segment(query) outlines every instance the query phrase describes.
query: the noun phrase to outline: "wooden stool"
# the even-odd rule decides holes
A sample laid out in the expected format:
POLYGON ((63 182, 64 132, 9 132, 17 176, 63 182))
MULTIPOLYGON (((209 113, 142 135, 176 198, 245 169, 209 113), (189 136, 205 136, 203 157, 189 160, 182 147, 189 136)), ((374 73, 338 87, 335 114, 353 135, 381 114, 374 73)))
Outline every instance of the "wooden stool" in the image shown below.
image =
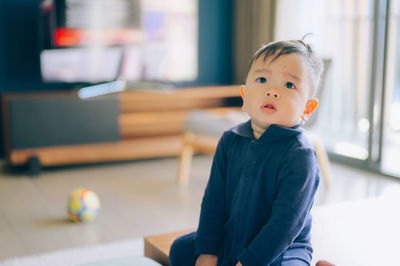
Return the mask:
MULTIPOLYGON (((195 132, 185 132, 183 139, 183 143, 181 151, 179 158, 179 162, 178 175, 177 180, 180 185, 184 185, 189 182, 191 165, 192 161, 193 154, 197 153, 214 154, 219 140, 219 138, 217 137, 208 136, 194 133, 195 132)), ((330 163, 327 152, 318 136, 309 132, 305 130, 304 133, 307 137, 313 146, 315 150, 321 173, 321 177, 324 179, 326 188, 330 188, 332 184, 331 171, 330 163)))
POLYGON ((206 111, 202 110, 192 110, 187 117, 184 128, 183 143, 179 158, 179 164, 177 181, 181 185, 187 184, 189 180, 191 165, 193 154, 197 153, 214 154, 219 140, 224 131, 238 124, 247 120, 248 116, 243 113, 239 107, 226 107, 224 108, 218 108, 210 109, 206 111))
POLYGON ((194 228, 181 231, 163 234, 158 235, 148 236, 144 238, 144 254, 145 256, 154 260, 163 265, 168 266, 170 265, 169 260, 169 254, 170 248, 174 240, 178 237, 184 234, 195 231, 197 229, 194 228))
POLYGON ((188 183, 190 175, 191 164, 192 162, 193 154, 196 153, 214 154, 218 143, 219 139, 218 137, 212 137, 203 135, 199 135, 195 133, 190 132, 186 132, 183 137, 183 143, 179 159, 178 177, 177 180, 180 185, 184 185, 188 183))

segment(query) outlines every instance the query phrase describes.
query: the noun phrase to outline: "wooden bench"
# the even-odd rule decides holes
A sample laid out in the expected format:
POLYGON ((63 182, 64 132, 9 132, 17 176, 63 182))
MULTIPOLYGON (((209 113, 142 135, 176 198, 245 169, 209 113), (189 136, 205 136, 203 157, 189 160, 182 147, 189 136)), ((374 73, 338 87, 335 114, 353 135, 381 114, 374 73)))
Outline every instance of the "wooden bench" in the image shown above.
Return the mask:
POLYGON ((169 254, 170 248, 173 242, 177 237, 182 235, 197 230, 194 228, 190 229, 176 232, 162 234, 158 235, 148 236, 144 238, 144 252, 145 256, 151 258, 156 261, 163 265, 169 266, 169 254))

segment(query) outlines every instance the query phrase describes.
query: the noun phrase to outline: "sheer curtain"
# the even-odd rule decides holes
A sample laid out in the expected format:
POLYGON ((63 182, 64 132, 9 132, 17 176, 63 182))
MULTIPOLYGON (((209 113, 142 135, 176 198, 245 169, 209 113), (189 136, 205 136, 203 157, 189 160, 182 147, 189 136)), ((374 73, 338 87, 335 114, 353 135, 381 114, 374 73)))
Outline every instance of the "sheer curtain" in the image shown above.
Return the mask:
POLYGON ((323 58, 330 59, 332 64, 324 84, 323 93, 318 110, 318 119, 314 130, 321 136, 324 136, 324 142, 331 152, 363 160, 368 159, 368 132, 370 124, 369 118, 369 99, 371 84, 372 43, 374 15, 374 0, 304 0, 300 1, 280 0, 277 4, 276 21, 274 31, 274 40, 302 38, 301 37, 310 32, 315 33, 305 40, 311 42, 323 58))

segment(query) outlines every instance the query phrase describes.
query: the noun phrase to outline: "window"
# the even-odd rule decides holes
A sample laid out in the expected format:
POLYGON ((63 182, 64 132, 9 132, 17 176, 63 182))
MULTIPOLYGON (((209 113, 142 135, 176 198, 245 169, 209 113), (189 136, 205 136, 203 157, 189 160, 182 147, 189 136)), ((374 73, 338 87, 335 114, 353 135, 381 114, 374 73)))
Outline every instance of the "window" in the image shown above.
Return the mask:
POLYGON ((319 93, 320 106, 316 114, 317 118, 311 129, 321 136, 330 154, 339 159, 345 159, 371 169, 387 172, 400 177, 400 165, 394 161, 400 157, 400 41, 399 0, 330 0, 326 1, 310 0, 299 1, 281 0, 277 2, 277 10, 274 36, 276 40, 289 39, 299 39, 309 32, 315 33, 304 40, 311 42, 323 58, 330 61, 322 87, 319 93))
POLYGON ((399 162, 400 154, 400 20, 399 16, 400 10, 400 0, 392 0, 389 4, 388 23, 387 50, 385 85, 385 93, 384 126, 382 164, 383 171, 394 174, 400 175, 400 166, 399 162))

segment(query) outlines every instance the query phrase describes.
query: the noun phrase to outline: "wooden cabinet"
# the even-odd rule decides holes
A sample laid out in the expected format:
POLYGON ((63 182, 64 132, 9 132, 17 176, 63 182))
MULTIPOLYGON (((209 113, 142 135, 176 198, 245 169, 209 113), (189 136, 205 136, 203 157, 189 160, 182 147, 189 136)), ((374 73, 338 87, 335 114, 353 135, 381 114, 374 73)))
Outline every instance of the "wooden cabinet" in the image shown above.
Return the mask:
MULTIPOLYGON (((26 94, 2 94, 3 130, 5 151, 8 161, 13 165, 20 165, 27 164, 32 157, 39 161, 42 166, 49 166, 113 161, 117 161, 178 155, 182 145, 182 137, 184 122, 189 111, 193 109, 201 109, 218 112, 239 108, 241 103, 239 86, 212 86, 206 87, 172 89, 164 90, 127 90, 111 97, 117 97, 118 111, 114 122, 109 112, 113 113, 114 107, 110 105, 104 105, 106 110, 99 111, 99 107, 93 107, 96 116, 88 116, 88 122, 93 124, 85 131, 92 130, 95 134, 98 125, 106 123, 106 127, 98 127, 101 131, 104 141, 99 137, 96 142, 80 141, 80 130, 87 124, 77 123, 81 116, 92 110, 86 111, 88 102, 78 99, 75 93, 48 93, 26 94), (10 107, 14 101, 24 99, 51 99, 55 100, 64 98, 78 100, 78 107, 83 109, 84 114, 76 114, 77 120, 67 110, 60 115, 60 120, 55 120, 58 124, 58 133, 44 132, 49 127, 36 128, 33 119, 26 121, 32 127, 23 131, 35 131, 51 137, 57 139, 57 135, 62 135, 66 132, 61 128, 63 120, 76 121, 76 129, 70 122, 68 129, 79 136, 73 138, 76 143, 67 141, 59 145, 54 145, 54 141, 48 145, 25 147, 18 146, 12 137, 21 134, 14 125, 12 120, 14 116, 10 107), (117 140, 113 135, 114 130, 119 133, 117 140), (107 140, 107 134, 111 134, 111 138, 107 140), (90 120, 92 117, 95 121, 90 120)), ((30 132, 23 132, 23 134, 30 134, 30 132)))

